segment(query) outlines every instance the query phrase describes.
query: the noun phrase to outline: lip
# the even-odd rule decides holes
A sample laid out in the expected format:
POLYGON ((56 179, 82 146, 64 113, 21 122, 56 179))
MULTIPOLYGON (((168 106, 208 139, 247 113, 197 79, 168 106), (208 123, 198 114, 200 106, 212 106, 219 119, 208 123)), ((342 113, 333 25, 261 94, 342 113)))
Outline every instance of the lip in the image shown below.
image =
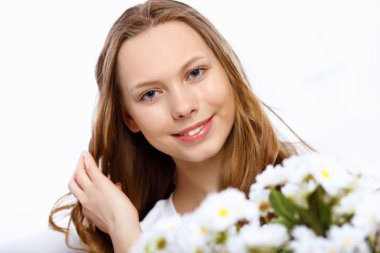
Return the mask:
POLYGON ((173 136, 182 141, 187 142, 193 142, 198 140, 206 136, 210 130, 212 125, 212 120, 213 116, 211 116, 211 117, 198 123, 194 124, 194 125, 183 130, 175 134, 173 134, 173 136), (201 126, 203 126, 203 128, 197 133, 193 135, 184 135, 187 133, 196 129, 201 126))

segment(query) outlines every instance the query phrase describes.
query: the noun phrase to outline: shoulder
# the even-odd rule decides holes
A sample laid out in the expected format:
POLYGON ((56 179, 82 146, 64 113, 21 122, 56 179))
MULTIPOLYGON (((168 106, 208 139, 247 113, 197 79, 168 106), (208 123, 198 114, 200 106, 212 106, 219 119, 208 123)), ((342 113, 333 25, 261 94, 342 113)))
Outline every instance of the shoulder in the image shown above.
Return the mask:
POLYGON ((157 223, 160 219, 172 217, 178 215, 176 212, 171 200, 172 194, 168 199, 164 199, 157 201, 153 208, 152 208, 140 223, 141 228, 143 232, 149 230, 153 227, 153 225, 157 223))

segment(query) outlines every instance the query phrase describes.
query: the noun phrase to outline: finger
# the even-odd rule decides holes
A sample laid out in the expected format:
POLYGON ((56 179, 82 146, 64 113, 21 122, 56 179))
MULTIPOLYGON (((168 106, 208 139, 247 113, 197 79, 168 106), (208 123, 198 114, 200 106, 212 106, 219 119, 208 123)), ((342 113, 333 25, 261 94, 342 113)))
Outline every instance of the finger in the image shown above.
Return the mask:
POLYGON ((83 155, 82 154, 78 162, 76 170, 74 175, 75 177, 75 179, 79 186, 82 190, 88 189, 91 185, 92 183, 89 176, 86 171, 84 161, 83 155))
POLYGON ((108 233, 108 231, 107 227, 97 216, 92 213, 90 209, 87 208, 82 206, 82 211, 83 215, 93 223, 94 223, 96 227, 97 227, 101 230, 106 233, 108 233))
POLYGON ((85 151, 84 154, 84 161, 85 169, 91 181, 95 181, 100 179, 100 178, 104 176, 103 173, 101 173, 94 159, 90 153, 90 152, 85 151))
POLYGON ((87 208, 83 206, 82 207, 82 212, 84 216, 88 219, 91 219, 89 220, 93 221, 93 216, 88 208, 87 208))
POLYGON ((85 194, 81 188, 80 188, 75 179, 73 176, 69 182, 68 187, 71 193, 82 203, 85 199, 85 194))

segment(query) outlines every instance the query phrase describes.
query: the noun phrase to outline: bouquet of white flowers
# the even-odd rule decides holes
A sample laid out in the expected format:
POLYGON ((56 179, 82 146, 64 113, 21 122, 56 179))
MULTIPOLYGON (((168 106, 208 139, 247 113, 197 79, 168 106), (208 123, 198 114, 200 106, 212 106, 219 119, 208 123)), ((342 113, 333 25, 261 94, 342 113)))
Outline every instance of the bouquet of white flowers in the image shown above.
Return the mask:
POLYGON ((317 155, 293 156, 276 167, 269 166, 257 177, 257 181, 251 186, 248 200, 244 193, 232 188, 227 189, 219 193, 209 195, 193 213, 181 217, 161 221, 151 230, 144 233, 133 247, 131 252, 173 252, 199 253, 218 252, 222 253, 283 252, 324 252, 380 252, 380 179, 373 176, 366 175, 364 171, 358 171, 343 165, 343 163, 317 155))

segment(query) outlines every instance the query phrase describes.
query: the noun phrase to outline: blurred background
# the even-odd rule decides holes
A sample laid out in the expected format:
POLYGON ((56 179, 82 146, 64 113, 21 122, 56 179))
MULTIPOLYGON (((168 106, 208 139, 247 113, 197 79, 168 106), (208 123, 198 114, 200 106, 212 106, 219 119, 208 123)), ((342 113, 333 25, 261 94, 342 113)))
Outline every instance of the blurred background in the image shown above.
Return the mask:
MULTIPOLYGON (((97 89, 94 76, 95 63, 111 25, 127 8, 143 1, 73 1, 14 0, 0 2, 0 198, 0 252, 9 252, 10 245, 30 245, 28 252, 36 252, 49 244, 64 243, 63 238, 48 230, 48 215, 56 200, 68 191, 67 185, 81 152, 87 148, 90 137, 92 115, 96 102, 97 89)), ((380 152, 380 2, 367 0, 301 1, 243 1, 204 1, 186 0, 185 2, 196 8, 212 22, 232 45, 244 66, 254 91, 263 101, 270 106, 304 139, 322 153, 327 153, 361 162, 364 168, 374 173, 379 173, 380 167, 376 162, 380 152)), ((274 119, 276 125, 289 138, 295 138, 274 119)))

